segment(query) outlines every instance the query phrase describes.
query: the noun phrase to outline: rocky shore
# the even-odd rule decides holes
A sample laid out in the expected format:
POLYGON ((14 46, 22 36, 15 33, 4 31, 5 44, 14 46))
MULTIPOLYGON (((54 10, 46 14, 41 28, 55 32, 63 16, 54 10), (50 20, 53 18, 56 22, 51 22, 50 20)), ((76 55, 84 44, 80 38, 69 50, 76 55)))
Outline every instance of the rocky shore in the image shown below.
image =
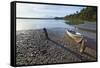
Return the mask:
POLYGON ((88 48, 87 47, 84 54, 81 54, 79 51, 80 45, 75 43, 72 39, 70 39, 63 31, 62 36, 60 31, 55 31, 47 29, 48 30, 48 34, 49 38, 48 40, 45 35, 43 30, 42 29, 40 30, 21 30, 16 32, 16 64, 19 65, 29 65, 44 64, 59 63, 77 62, 88 61, 94 61, 98 60, 96 58, 96 51, 92 49, 88 48))

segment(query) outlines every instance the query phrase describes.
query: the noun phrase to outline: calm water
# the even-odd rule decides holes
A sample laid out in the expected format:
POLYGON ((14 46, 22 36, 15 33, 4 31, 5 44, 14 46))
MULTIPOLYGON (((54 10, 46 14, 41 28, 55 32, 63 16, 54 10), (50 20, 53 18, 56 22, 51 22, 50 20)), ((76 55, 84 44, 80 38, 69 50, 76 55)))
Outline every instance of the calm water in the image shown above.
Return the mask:
POLYGON ((44 27, 47 28, 63 28, 74 29, 74 27, 68 24, 63 23, 66 21, 62 20, 58 20, 52 19, 48 20, 42 19, 43 20, 39 19, 17 19, 17 28, 16 26, 17 30, 24 30, 37 29, 43 29, 44 27))
MULTIPOLYGON (((17 24, 16 29, 19 30, 29 30, 42 29, 45 27, 46 28, 49 30, 49 29, 55 31, 60 31, 60 33, 63 33, 65 30, 65 28, 75 30, 75 27, 71 25, 67 24, 66 24, 64 20, 60 20, 50 19, 51 20, 47 19, 49 20, 45 19, 17 19, 17 23, 15 24, 17 24), (57 28, 55 30, 51 28, 57 28)), ((85 31, 78 29, 78 33, 79 32, 85 36, 87 36, 93 39, 96 39, 96 33, 92 33, 88 31, 85 31)), ((68 21, 68 23, 69 23, 69 22, 68 21)))

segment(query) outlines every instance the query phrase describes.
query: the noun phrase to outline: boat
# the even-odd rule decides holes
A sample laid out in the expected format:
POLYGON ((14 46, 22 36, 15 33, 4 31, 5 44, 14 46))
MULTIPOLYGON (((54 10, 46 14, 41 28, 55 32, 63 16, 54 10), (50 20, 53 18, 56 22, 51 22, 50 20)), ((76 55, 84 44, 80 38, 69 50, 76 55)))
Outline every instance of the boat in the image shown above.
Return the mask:
POLYGON ((75 42, 80 43, 82 41, 83 37, 81 33, 70 30, 67 30, 66 32, 68 36, 72 38, 75 42))
POLYGON ((66 31, 66 32, 68 36, 72 38, 75 42, 81 44, 80 51, 80 53, 83 53, 86 47, 85 45, 85 41, 86 42, 88 41, 82 37, 84 36, 80 33, 75 31, 69 30, 66 31))

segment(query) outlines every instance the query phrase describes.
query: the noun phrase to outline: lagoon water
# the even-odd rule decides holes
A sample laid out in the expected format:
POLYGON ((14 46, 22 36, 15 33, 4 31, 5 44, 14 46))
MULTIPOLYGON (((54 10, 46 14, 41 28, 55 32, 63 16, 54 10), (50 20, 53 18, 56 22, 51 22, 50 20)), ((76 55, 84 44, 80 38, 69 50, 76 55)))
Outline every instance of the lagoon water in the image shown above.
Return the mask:
POLYGON ((47 29, 52 28, 61 28, 74 29, 74 27, 68 24, 64 23, 66 21, 62 20, 50 19, 17 19, 16 22, 17 26, 16 24, 16 29, 19 30, 31 30, 38 29, 49 28, 47 29))

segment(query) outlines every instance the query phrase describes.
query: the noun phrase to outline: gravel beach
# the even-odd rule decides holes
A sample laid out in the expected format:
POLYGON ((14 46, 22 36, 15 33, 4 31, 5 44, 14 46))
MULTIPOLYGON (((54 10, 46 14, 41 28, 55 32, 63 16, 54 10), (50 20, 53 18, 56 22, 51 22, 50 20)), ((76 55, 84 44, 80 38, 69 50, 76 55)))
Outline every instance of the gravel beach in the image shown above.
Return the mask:
POLYGON ((96 58, 96 50, 94 50, 90 48, 87 47, 85 51, 85 53, 81 54, 79 51, 80 47, 81 46, 73 41, 75 40, 73 40, 63 32, 65 31, 61 32, 60 31, 60 30, 51 29, 47 29, 48 33, 49 39, 47 39, 43 30, 42 29, 39 29, 35 30, 21 30, 16 32, 16 64, 19 65, 29 65, 44 64, 59 63, 77 62, 88 61, 94 61, 98 60, 96 58))

